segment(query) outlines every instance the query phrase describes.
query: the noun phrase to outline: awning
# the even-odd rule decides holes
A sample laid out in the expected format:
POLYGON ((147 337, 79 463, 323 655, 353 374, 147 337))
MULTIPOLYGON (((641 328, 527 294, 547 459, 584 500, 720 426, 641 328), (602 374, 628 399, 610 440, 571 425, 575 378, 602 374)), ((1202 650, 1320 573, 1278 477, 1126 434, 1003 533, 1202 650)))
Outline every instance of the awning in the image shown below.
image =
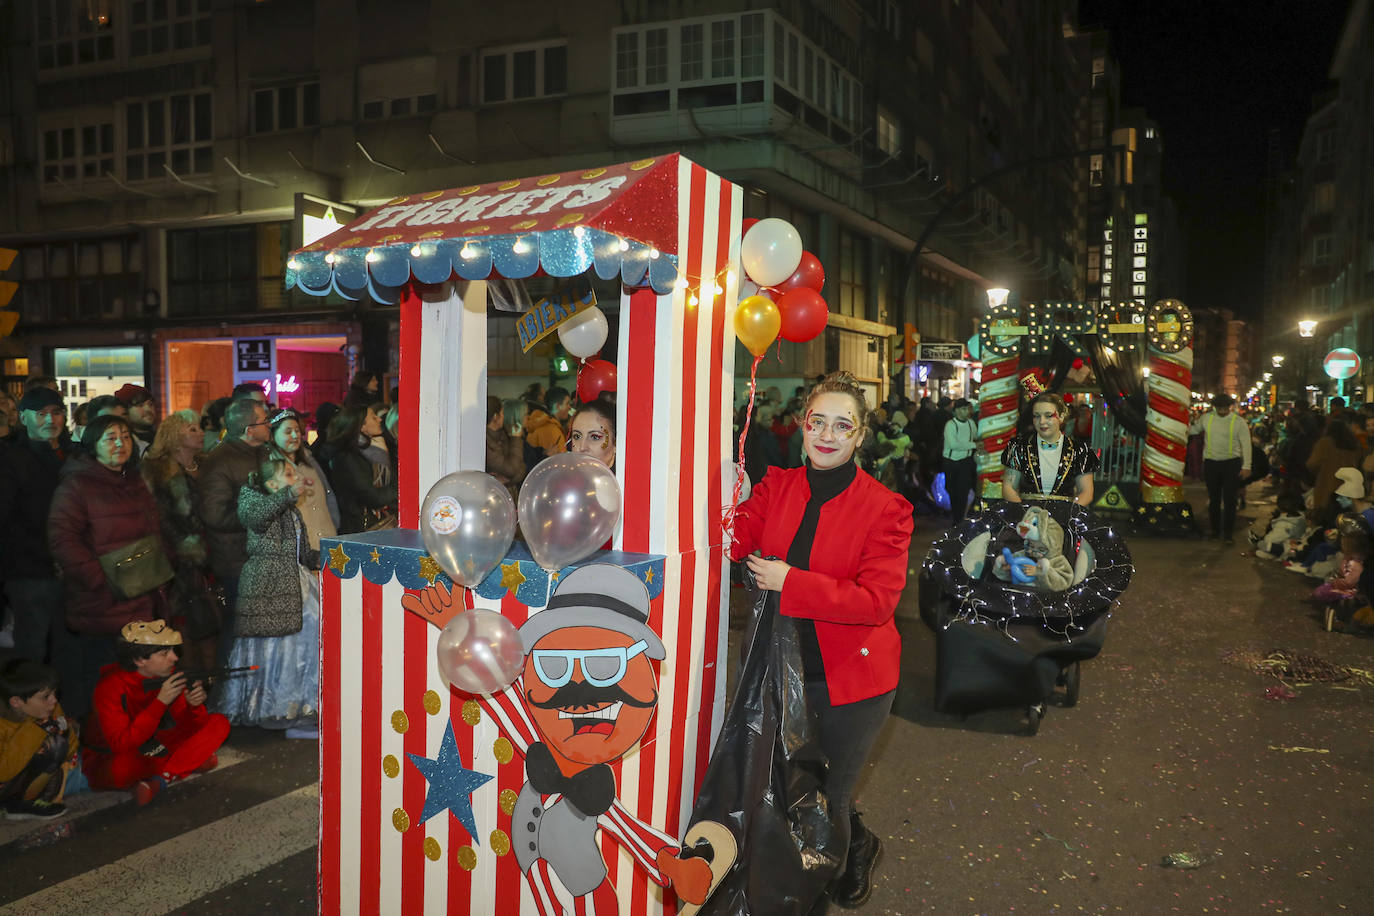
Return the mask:
POLYGON ((565 279, 593 269, 602 280, 619 277, 627 287, 649 287, 661 295, 670 291, 678 276, 678 153, 616 165, 403 196, 366 213, 330 235, 292 253, 286 273, 286 285, 319 296, 335 293, 352 300, 366 294, 380 302, 395 303, 406 282, 441 283, 454 277, 477 281, 495 276, 521 280, 541 273, 565 279))

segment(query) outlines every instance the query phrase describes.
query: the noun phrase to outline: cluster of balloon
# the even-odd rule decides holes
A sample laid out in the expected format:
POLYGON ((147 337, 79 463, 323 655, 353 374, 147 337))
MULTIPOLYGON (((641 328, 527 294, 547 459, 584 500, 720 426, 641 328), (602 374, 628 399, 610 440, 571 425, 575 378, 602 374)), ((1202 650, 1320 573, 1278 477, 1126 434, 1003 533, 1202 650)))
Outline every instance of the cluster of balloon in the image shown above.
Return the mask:
POLYGON ((759 220, 746 220, 741 249, 741 258, 747 278, 741 285, 741 299, 736 314, 735 329, 740 341, 758 358, 777 337, 796 342, 809 341, 824 331, 828 320, 828 308, 821 293, 825 277, 821 263, 813 254, 804 250, 799 235, 793 226, 785 220, 770 218, 759 220))
POLYGON ((592 402, 601 392, 616 392, 618 382, 616 365, 604 359, 592 358, 584 361, 577 375, 577 392, 579 400, 583 403, 592 402))
MULTIPOLYGON (((622 494, 615 476, 596 459, 583 454, 563 453, 541 461, 528 473, 519 494, 519 514, 529 552, 543 569, 554 572, 591 555, 610 538, 621 516, 622 494)), ((442 478, 430 490, 421 507, 421 536, 429 553, 454 582, 470 589, 479 584, 503 560, 515 536, 516 507, 504 485, 487 473, 462 470, 442 478)), ((452 685, 471 694, 491 694, 506 688, 519 675, 525 658, 517 628, 499 612, 475 607, 453 616, 442 630, 436 649, 436 660, 442 676, 452 685)))
MULTIPOLYGON (((421 506, 421 536, 427 551, 455 583, 471 589, 480 583, 506 555, 516 530, 516 506, 505 486, 489 474, 477 471, 460 471, 442 477, 428 492, 421 506)), ((435 654, 439 670, 449 683, 472 694, 489 693, 501 690, 515 679, 524 663, 519 633, 509 620, 495 611, 477 608, 455 615, 442 630, 435 654)))

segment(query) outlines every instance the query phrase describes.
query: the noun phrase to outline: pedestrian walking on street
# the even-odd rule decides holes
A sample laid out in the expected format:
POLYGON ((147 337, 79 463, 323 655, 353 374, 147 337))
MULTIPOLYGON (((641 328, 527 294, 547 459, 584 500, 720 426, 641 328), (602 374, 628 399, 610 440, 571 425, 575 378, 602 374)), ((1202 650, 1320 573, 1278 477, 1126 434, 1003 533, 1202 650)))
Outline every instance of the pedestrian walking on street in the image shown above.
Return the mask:
POLYGON ((1252 452, 1251 439, 1246 421, 1233 411, 1234 399, 1223 391, 1212 399, 1213 408, 1199 416, 1190 426, 1189 435, 1203 433, 1203 478, 1208 491, 1211 540, 1223 539, 1226 545, 1234 544, 1234 531, 1239 487, 1242 479, 1248 479, 1250 475, 1252 452))
POLYGON ((955 527, 964 518, 977 475, 976 456, 980 446, 976 422, 970 419, 972 405, 967 399, 961 398, 953 403, 953 418, 944 426, 942 455, 947 493, 950 497, 951 527, 955 527))

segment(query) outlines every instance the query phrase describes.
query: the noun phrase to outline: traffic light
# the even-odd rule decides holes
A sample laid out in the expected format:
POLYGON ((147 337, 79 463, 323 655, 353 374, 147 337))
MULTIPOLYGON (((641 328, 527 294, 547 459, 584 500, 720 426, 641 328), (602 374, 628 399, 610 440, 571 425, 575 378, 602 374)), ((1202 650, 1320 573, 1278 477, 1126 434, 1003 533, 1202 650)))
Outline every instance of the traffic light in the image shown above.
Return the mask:
POLYGON ((914 324, 906 322, 904 326, 903 355, 903 362, 908 365, 914 364, 917 360, 920 336, 914 324))
MULTIPOLYGON (((18 288, 18 282, 4 280, 0 280, 0 337, 5 337, 12 333, 18 322, 19 314, 17 310, 10 310, 6 308, 11 302, 18 288)), ((12 264, 17 254, 16 250, 4 248, 0 248, 0 274, 8 270, 12 264)))

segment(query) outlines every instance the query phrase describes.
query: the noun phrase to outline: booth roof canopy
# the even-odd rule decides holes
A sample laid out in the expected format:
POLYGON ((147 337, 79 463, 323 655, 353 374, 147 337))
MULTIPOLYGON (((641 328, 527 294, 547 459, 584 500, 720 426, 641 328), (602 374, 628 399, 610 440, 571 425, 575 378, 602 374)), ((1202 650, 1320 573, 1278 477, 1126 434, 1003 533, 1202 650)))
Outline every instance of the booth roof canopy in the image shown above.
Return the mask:
POLYGON ((619 276, 627 287, 649 286, 662 295, 670 290, 677 278, 678 198, 678 153, 609 166, 398 197, 356 219, 330 235, 291 253, 285 283, 320 297, 334 292, 352 300, 367 294, 380 302, 394 302, 409 279, 428 284, 445 282, 454 276, 471 281, 495 276, 518 280, 542 273, 559 278, 580 275, 593 268, 603 280, 619 276))

